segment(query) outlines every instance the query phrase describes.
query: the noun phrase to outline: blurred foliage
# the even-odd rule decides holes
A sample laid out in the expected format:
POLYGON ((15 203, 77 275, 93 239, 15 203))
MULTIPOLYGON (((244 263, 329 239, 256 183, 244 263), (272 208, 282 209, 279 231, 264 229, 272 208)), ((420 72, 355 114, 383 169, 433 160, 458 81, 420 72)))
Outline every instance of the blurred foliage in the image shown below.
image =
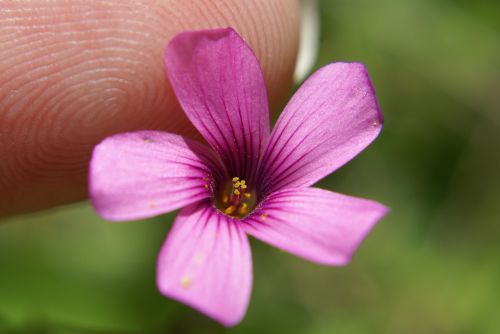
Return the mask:
POLYGON ((174 216, 168 215, 147 222, 109 223, 99 220, 87 203, 4 220, 0 227, 0 333, 53 333, 57 334, 118 333, 302 333, 306 334, 349 333, 500 333, 500 262, 497 257, 500 252, 500 6, 496 1, 408 0, 339 0, 321 2, 322 38, 318 66, 337 60, 365 62, 370 72, 386 119, 383 133, 367 151, 339 171, 321 182, 320 186, 344 193, 376 199, 390 206, 392 211, 365 241, 348 267, 336 268, 318 266, 277 251, 258 242, 252 242, 254 253, 254 289, 248 315, 235 329, 227 330, 187 307, 158 295, 154 280, 156 255, 174 216))

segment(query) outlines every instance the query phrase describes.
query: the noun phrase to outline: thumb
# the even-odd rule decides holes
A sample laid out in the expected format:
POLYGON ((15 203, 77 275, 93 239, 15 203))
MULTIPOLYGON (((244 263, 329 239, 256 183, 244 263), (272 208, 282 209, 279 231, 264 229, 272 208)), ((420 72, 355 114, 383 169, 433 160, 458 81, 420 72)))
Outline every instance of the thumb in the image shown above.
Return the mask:
POLYGON ((0 16, 0 167, 0 216, 32 211, 83 199, 87 197, 86 182, 87 166, 93 146, 107 136, 116 133, 141 129, 156 129, 194 136, 195 131, 181 110, 168 86, 163 66, 163 51, 168 41, 180 31, 198 29, 232 26, 247 40, 256 53, 263 67, 271 104, 276 104, 286 93, 290 86, 298 41, 298 1, 283 0, 217 1, 183 1, 132 0, 122 1, 77 0, 70 2, 63 0, 3 2, 0 16))

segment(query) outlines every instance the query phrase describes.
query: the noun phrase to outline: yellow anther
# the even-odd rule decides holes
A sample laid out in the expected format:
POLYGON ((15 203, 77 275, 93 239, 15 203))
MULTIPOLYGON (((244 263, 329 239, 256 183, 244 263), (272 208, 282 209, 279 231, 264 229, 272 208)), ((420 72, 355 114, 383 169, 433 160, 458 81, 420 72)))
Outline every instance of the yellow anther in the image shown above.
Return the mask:
POLYGON ((207 190, 209 188, 208 184, 205 184, 204 186, 207 190))
POLYGON ((189 288, 192 283, 192 280, 190 276, 186 275, 181 278, 180 283, 181 287, 185 289, 189 288))
POLYGON ((267 215, 265 214, 261 214, 260 216, 260 220, 263 221, 265 221, 267 219, 267 215))
MULTIPOLYGON (((250 191, 248 191, 249 186, 247 184, 246 180, 235 177, 231 178, 232 183, 226 184, 225 188, 221 191, 217 207, 225 214, 237 218, 242 218, 249 214, 254 209, 254 201, 249 199, 253 197, 250 191)), ((212 189, 213 185, 207 182, 209 185, 209 189, 212 189)))
POLYGON ((232 205, 228 207, 224 210, 225 215, 226 214, 230 214, 229 215, 233 213, 234 213, 235 209, 236 211, 236 206, 232 205))
POLYGON ((244 215, 248 213, 249 209, 247 204, 245 203, 243 203, 238 210, 238 212, 240 215, 244 215))

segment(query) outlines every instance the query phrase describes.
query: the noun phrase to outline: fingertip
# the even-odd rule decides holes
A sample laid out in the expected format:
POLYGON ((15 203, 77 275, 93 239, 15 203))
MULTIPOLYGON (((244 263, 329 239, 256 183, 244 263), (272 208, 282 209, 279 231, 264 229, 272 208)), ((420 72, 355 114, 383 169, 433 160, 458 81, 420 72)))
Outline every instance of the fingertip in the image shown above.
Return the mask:
POLYGON ((28 212, 85 199, 87 195, 86 172, 93 147, 105 137, 122 132, 149 129, 161 130, 195 136, 196 132, 182 112, 164 75, 162 54, 169 40, 180 31, 232 26, 249 44, 257 55, 263 69, 271 105, 277 105, 287 93, 291 85, 298 45, 299 25, 299 0, 205 1, 190 1, 178 0, 166 2, 149 0, 135 1, 87 1, 41 0, 36 2, 15 2, 8 5, 8 10, 0 12, 0 38, 6 41, 4 48, 0 49, 0 72, 4 74, 0 79, 0 118, 3 132, 0 141, 0 156, 6 157, 0 165, 0 215, 28 212))

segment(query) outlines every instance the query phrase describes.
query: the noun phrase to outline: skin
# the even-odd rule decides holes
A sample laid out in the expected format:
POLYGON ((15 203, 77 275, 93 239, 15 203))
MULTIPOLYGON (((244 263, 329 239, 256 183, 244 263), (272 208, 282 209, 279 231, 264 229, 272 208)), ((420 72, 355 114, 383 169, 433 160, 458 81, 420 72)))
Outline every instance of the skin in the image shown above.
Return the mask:
POLYGON ((163 51, 168 41, 180 31, 198 29, 232 26, 250 43, 263 68, 271 106, 277 105, 290 89, 298 44, 299 22, 299 2, 290 0, 214 1, 154 0, 90 0, 0 0, 0 216, 30 212, 77 201, 87 198, 87 170, 92 148, 107 136, 122 132, 144 129, 163 130, 193 137, 199 137, 181 110, 168 84, 163 65, 163 51))

